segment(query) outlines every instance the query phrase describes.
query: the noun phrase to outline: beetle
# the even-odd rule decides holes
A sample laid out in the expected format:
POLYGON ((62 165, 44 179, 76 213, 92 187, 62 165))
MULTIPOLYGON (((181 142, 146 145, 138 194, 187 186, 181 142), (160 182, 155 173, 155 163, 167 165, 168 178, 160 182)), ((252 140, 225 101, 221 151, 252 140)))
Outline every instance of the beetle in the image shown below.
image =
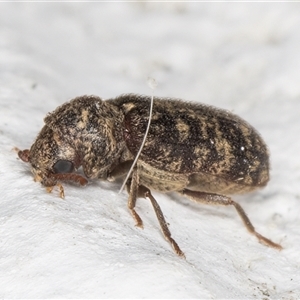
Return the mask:
MULTIPOLYGON (((268 246, 281 250, 281 245, 270 240, 257 232, 242 207, 230 197, 230 195, 250 192, 265 186, 269 180, 269 153, 265 143, 258 132, 244 120, 231 112, 208 105, 186 102, 179 99, 154 97, 153 109, 149 131, 141 152, 126 185, 129 196, 128 207, 138 227, 143 227, 143 222, 135 209, 137 198, 144 197, 151 201, 165 239, 171 244, 176 254, 184 257, 184 253, 172 237, 162 211, 150 190, 162 192, 176 192, 200 203, 227 206, 234 206, 249 232, 256 236, 260 242, 268 246)), ((78 97, 60 106, 44 118, 45 124, 30 149, 18 150, 18 155, 23 161, 31 164, 31 168, 35 181, 41 182, 50 191, 57 185, 60 189, 60 197, 65 197, 62 182, 72 181, 85 186, 89 179, 97 179, 114 181, 118 178, 124 178, 131 166, 141 146, 148 122, 151 97, 134 94, 125 94, 112 99, 104 100, 96 96, 84 96, 78 97), (77 172, 81 166, 85 177, 77 172)))

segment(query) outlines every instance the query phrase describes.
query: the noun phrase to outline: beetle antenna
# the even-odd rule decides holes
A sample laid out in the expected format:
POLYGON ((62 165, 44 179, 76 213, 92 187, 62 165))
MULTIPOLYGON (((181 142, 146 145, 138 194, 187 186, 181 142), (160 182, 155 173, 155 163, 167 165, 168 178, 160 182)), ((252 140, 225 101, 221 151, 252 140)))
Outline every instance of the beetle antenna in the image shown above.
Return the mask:
POLYGON ((136 156, 128 173, 119 191, 119 195, 122 192, 126 184, 126 183, 130 176, 136 164, 140 154, 141 153, 147 137, 149 130, 151 122, 153 109, 154 95, 154 89, 156 88, 157 84, 155 79, 150 77, 149 76, 147 82, 150 87, 152 90, 151 102, 150 103, 149 117, 147 126, 142 143, 136 156))

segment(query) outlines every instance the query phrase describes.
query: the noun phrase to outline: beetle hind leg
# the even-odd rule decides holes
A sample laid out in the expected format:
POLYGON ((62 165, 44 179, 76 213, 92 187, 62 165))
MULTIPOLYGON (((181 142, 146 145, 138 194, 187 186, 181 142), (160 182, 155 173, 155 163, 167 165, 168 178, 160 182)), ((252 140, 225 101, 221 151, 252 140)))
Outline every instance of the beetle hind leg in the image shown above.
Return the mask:
POLYGON ((229 197, 222 195, 207 193, 185 189, 180 192, 178 192, 199 203, 214 205, 218 205, 227 206, 231 205, 235 207, 236 210, 241 218, 247 229, 250 233, 256 236, 261 243, 279 250, 282 250, 282 245, 278 244, 263 236, 256 231, 249 218, 246 214, 244 210, 241 205, 234 201, 229 197))

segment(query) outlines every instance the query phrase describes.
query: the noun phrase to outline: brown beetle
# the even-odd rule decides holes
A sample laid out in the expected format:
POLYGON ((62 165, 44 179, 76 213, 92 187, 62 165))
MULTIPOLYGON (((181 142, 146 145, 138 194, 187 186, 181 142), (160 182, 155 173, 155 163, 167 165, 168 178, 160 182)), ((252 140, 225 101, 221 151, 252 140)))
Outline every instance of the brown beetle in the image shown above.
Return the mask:
MULTIPOLYGON (((269 157, 266 145, 256 130, 241 118, 227 111, 202 104, 193 104, 176 99, 162 98, 154 98, 153 111, 149 132, 141 153, 126 186, 129 194, 128 207, 138 226, 143 227, 142 220, 134 209, 138 197, 148 198, 152 203, 163 233, 179 256, 185 255, 172 237, 159 205, 151 194, 151 190, 166 192, 175 191, 199 203, 228 206, 233 204, 249 232, 253 234, 264 244, 280 250, 282 247, 256 232, 248 217, 240 205, 231 199, 228 195, 249 192, 265 186, 269 179, 269 157)), ((61 181, 73 181, 83 185, 87 184, 87 179, 75 171, 81 166, 86 177, 91 179, 95 178, 112 181, 126 175, 141 145, 147 127, 151 97, 128 94, 104 101, 94 96, 84 96, 76 98, 64 104, 46 116, 44 126, 30 150, 19 151, 18 155, 22 160, 31 164, 35 180, 40 182, 51 191, 54 186, 59 186, 61 198, 65 196, 61 181)))

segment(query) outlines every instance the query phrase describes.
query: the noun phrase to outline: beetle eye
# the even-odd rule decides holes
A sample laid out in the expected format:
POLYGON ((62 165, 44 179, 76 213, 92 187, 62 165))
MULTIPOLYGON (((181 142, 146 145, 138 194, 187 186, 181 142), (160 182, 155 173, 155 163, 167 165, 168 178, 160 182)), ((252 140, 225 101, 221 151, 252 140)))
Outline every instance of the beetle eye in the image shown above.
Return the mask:
POLYGON ((74 166, 72 162, 67 160, 59 160, 54 164, 53 169, 54 173, 72 173, 74 169, 74 166))

